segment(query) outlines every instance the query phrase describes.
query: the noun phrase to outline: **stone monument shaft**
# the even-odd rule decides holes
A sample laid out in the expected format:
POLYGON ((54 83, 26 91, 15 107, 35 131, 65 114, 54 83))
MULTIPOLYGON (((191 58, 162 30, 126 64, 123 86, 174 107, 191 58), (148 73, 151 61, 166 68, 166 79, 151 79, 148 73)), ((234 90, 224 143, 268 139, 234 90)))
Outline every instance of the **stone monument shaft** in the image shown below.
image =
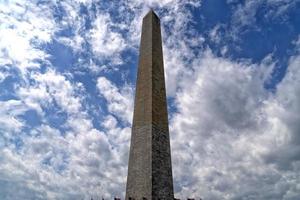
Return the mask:
POLYGON ((160 21, 156 14, 151 10, 143 19, 138 71, 136 86, 136 91, 133 120, 131 142, 129 159, 128 172, 126 191, 126 199, 132 199, 139 200, 143 198, 157 200, 170 200, 174 198, 171 159, 170 144, 168 124, 168 117, 166 95, 163 60, 162 43, 160 25, 160 21))

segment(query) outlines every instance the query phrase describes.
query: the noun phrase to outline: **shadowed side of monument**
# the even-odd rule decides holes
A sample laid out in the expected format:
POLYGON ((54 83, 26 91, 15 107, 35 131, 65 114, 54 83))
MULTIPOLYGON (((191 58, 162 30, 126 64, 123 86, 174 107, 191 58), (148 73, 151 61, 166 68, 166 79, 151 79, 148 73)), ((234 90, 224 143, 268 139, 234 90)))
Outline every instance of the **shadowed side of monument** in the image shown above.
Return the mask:
POLYGON ((126 191, 126 199, 132 198, 133 199, 173 199, 174 198, 171 159, 170 144, 168 124, 168 117, 166 95, 163 60, 162 43, 160 25, 160 21, 156 14, 151 10, 143 19, 142 32, 139 60, 134 111, 130 151, 129 159, 128 172, 126 191))

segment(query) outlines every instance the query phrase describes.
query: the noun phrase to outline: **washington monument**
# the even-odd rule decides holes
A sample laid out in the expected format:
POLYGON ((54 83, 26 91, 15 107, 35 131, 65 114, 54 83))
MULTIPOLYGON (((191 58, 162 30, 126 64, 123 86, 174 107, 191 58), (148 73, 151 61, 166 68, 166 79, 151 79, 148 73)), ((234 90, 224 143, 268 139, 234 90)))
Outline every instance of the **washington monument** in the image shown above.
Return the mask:
POLYGON ((155 200, 174 200, 172 172, 170 144, 168 122, 168 118, 165 83, 161 34, 160 21, 152 9, 143 19, 142 31, 136 88, 136 92, 133 118, 131 142, 129 160, 128 173, 126 189, 126 200, 130 199, 138 200, 142 199, 155 200))

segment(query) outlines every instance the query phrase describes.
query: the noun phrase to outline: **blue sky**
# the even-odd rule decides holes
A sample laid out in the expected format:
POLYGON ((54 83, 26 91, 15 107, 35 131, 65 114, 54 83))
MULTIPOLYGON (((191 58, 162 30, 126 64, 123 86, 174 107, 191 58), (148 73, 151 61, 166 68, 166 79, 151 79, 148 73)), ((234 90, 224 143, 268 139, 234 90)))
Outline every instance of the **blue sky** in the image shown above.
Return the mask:
POLYGON ((156 0, 98 1, 94 0, 36 1, 0 0, 0 199, 6 200, 23 199, 79 199, 124 197, 126 181, 129 144, 130 139, 135 85, 142 18, 153 7, 161 20, 171 143, 175 196, 179 198, 194 197, 210 200, 221 199, 293 200, 300 199, 300 46, 300 0, 185 0, 156 0))

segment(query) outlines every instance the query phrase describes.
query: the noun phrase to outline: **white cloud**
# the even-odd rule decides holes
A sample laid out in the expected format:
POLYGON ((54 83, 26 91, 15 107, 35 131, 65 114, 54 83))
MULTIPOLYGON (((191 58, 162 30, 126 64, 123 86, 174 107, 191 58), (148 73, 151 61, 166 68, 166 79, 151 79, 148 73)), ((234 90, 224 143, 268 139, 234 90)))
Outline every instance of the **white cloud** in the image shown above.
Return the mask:
POLYGON ((97 87, 101 95, 105 96, 104 97, 107 101, 108 110, 113 114, 114 114, 122 120, 127 123, 131 124, 132 119, 133 107, 133 92, 131 87, 127 86, 125 86, 120 89, 110 81, 104 77, 99 77, 97 81, 97 87))
POLYGON ((222 25, 218 24, 217 25, 216 24, 214 28, 213 26, 213 28, 210 32, 209 34, 210 38, 213 42, 219 43, 221 39, 221 36, 218 31, 219 31, 219 30, 221 26, 222 25))
POLYGON ((9 73, 4 71, 0 71, 0 83, 4 81, 9 75, 9 73))
POLYGON ((300 140, 299 134, 300 127, 299 125, 300 115, 298 114, 300 110, 299 97, 300 99, 300 90, 299 85, 300 81, 299 77, 300 71, 298 67, 300 63, 300 56, 298 55, 290 58, 289 65, 287 72, 283 80, 279 85, 277 89, 277 93, 273 100, 268 104, 267 109, 270 115, 269 119, 273 132, 271 141, 273 141, 274 148, 269 149, 268 151, 270 154, 266 156, 267 161, 271 163, 276 164, 280 169, 296 171, 299 167, 300 159, 299 154, 300 150, 299 146, 300 140))
POLYGON ((288 13, 287 12, 296 6, 296 1, 290 0, 266 0, 268 1, 260 0, 255 1, 249 0, 244 1, 246 2, 236 4, 235 1, 228 1, 229 4, 235 4, 233 13, 231 19, 232 24, 231 25, 231 29, 229 32, 229 36, 236 40, 237 40, 242 33, 249 30, 254 29, 260 30, 256 23, 258 20, 273 21, 278 20, 282 23, 287 22, 288 17, 284 16, 288 13), (266 8, 264 13, 259 13, 259 9, 263 9, 261 8, 266 8))
POLYGON ((48 125, 47 121, 43 120, 41 125, 33 128, 29 133, 20 133, 21 146, 10 145, 4 148, 3 144, 1 144, 1 152, 2 158, 0 162, 1 176, 0 181, 3 186, 0 193, 5 193, 4 199, 8 199, 12 193, 6 185, 14 184, 19 188, 20 193, 15 194, 15 199, 31 197, 37 199, 68 199, 81 198, 88 199, 92 196, 111 198, 113 194, 121 196, 125 186, 126 168, 124 164, 127 160, 128 144, 130 128, 126 127, 122 128, 117 127, 116 119, 112 116, 108 115, 103 123, 106 132, 100 131, 94 128, 91 120, 82 106, 82 98, 77 96, 76 84, 71 83, 66 77, 52 70, 49 70, 44 73, 32 73, 31 76, 35 80, 35 84, 31 85, 25 85, 19 89, 19 97, 23 100, 19 101, 12 100, 2 104, 1 118, 0 122, 9 139, 14 138, 13 133, 14 130, 23 126, 22 120, 17 119, 18 115, 22 114, 29 109, 35 109, 45 115, 40 118, 46 117, 43 106, 54 107, 57 103, 58 109, 67 113, 67 119, 64 126, 69 128, 65 132, 48 125), (5 183, 1 182, 5 178, 5 183), (8 116, 11 120, 7 120, 8 116))
POLYGON ((72 84, 67 80, 66 80, 65 76, 59 74, 53 70, 49 70, 44 73, 31 72, 30 78, 35 81, 33 85, 27 84, 18 88, 17 93, 27 106, 34 109, 43 115, 43 107, 53 106, 54 103, 58 104, 62 110, 62 111, 66 112, 70 115, 79 112, 81 108, 80 99, 75 94, 75 89, 80 90, 77 88, 73 88, 77 86, 72 84))
MULTIPOLYGON (((109 16, 110 15, 98 15, 93 24, 93 28, 90 32, 91 38, 91 43, 95 54, 98 55, 106 57, 113 56, 117 57, 117 53, 120 53, 126 46, 123 36, 119 33, 114 31, 111 26, 111 20, 109 16)), ((114 58, 115 59, 111 60, 116 62, 116 64, 122 60, 118 61, 118 60, 114 58)))
MULTIPOLYGON (((80 6, 68 7, 69 4, 64 5, 70 15, 57 26, 53 26, 52 11, 45 4, 28 4, 27 10, 20 4, 13 2, 8 4, 4 3, 1 8, 4 21, 1 25, 0 34, 3 41, 1 49, 1 66, 13 64, 26 74, 15 87, 15 95, 18 100, 1 101, 0 116, 1 131, 0 144, 0 152, 1 156, 0 163, 0 199, 68 199, 81 198, 88 199, 92 196, 110 198, 114 195, 123 195, 125 183, 127 156, 130 127, 119 128, 115 123, 108 123, 109 116, 103 116, 106 120, 105 132, 96 129, 84 105, 85 91, 80 83, 73 83, 64 75, 51 68, 41 71, 35 69, 41 68, 41 64, 35 61, 37 58, 47 62, 47 54, 38 46, 50 41, 53 33, 69 23, 76 20, 78 16, 76 10, 80 6), (22 131, 22 128, 27 127, 26 121, 20 116, 32 108, 38 112, 41 124, 30 128, 31 130, 22 131), (66 113, 66 120, 58 127, 51 127, 48 117, 47 109, 55 109, 62 113, 66 113), (18 191, 11 191, 12 187, 18 191)), ((107 31, 102 39, 112 39, 114 46, 109 46, 109 42, 101 41, 104 46, 108 52, 98 50, 106 56, 113 55, 123 43, 122 39, 118 40, 119 34, 111 34, 111 29, 107 25, 107 31)), ((132 99, 125 99, 128 97, 132 98, 132 90, 126 86, 121 91, 119 100, 129 106, 132 99), (121 97, 124 93, 126 97, 121 97)), ((122 116, 127 124, 130 114, 120 111, 122 116)), ((71 45, 80 48, 81 40, 79 36, 78 42, 71 45)), ((113 105, 112 110, 119 112, 113 105)))
POLYGON ((24 73, 27 68, 34 68, 39 67, 35 60, 38 59, 43 59, 47 58, 47 54, 39 48, 37 44, 46 43, 50 41, 55 30, 54 22, 47 6, 41 5, 37 6, 33 3, 27 2, 26 5, 15 1, 5 2, 5 1, 0 4, 0 50, 0 65, 12 65, 17 67, 24 73))
POLYGON ((19 116, 25 113, 27 109, 21 101, 15 100, 9 100, 7 101, 0 101, 0 131, 1 135, 5 138, 8 138, 10 134, 17 133, 15 132, 20 132, 22 127, 24 126, 24 122, 23 121, 19 116))
POLYGON ((176 101, 178 112, 171 120, 171 140, 175 183, 178 187, 177 196, 184 197, 188 194, 194 197, 201 196, 205 199, 239 199, 244 198, 267 199, 288 199, 299 198, 299 192, 292 183, 296 182, 300 175, 298 172, 299 166, 298 146, 299 142, 297 134, 299 129, 297 122, 299 117, 297 113, 298 108, 299 88, 297 75, 299 71, 295 66, 299 64, 298 56, 291 59, 288 73, 283 81, 279 86, 275 96, 263 88, 263 83, 267 80, 273 66, 268 57, 259 66, 243 62, 236 62, 222 58, 218 58, 206 51, 198 62, 194 62, 194 75, 184 77, 181 90, 176 94, 176 101))

